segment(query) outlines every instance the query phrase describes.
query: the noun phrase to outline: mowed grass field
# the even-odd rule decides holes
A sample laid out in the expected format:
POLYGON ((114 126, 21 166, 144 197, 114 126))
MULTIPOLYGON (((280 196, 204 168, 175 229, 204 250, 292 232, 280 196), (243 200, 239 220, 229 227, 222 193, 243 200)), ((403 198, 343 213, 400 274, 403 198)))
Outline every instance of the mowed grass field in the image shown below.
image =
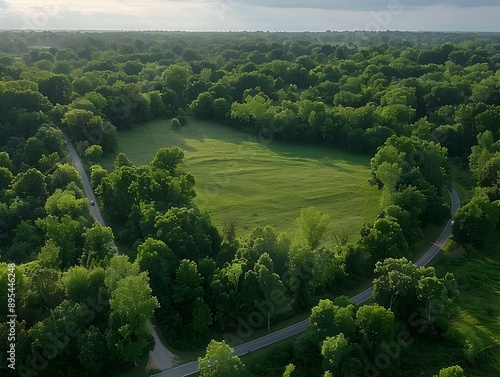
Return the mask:
MULTIPOLYGON (((190 118, 189 124, 176 131, 171 130, 169 121, 152 121, 119 133, 119 152, 124 152, 134 164, 149 164, 158 149, 176 146, 185 151, 185 164, 183 169, 195 176, 197 197, 195 201, 201 210, 207 211, 217 226, 231 218, 237 222, 237 236, 243 236, 251 232, 254 228, 269 225, 280 231, 294 232, 295 220, 303 207, 314 206, 332 217, 333 224, 348 223, 357 239, 359 229, 364 222, 373 220, 380 212, 380 191, 369 184, 369 156, 356 154, 321 146, 308 146, 272 141, 260 142, 253 136, 218 123, 190 118)), ((111 169, 115 155, 106 157, 102 163, 105 168, 111 169)))

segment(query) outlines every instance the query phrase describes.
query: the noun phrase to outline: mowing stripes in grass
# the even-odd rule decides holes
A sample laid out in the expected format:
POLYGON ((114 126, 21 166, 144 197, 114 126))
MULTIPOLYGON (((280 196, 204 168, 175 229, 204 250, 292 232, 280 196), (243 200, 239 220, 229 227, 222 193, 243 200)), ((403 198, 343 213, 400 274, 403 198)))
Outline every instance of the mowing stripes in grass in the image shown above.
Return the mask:
MULTIPOLYGON (((252 136, 217 123, 190 119, 189 124, 177 131, 172 131, 165 121, 153 121, 119 133, 119 152, 125 152, 134 164, 145 164, 150 162, 159 148, 177 146, 185 151, 185 170, 193 174, 196 180, 195 188, 198 195, 195 201, 200 208, 209 212, 215 224, 219 225, 227 218, 237 218, 239 235, 247 234, 258 226, 270 225, 280 231, 292 232, 295 228, 295 221, 302 207, 315 206, 332 217, 334 225, 346 221, 357 231, 365 221, 372 221, 381 210, 379 202, 380 192, 369 184, 369 156, 350 153, 325 147, 300 145, 276 142, 265 144, 256 142, 252 136)), ((105 168, 112 168, 113 155, 103 161, 105 168)))

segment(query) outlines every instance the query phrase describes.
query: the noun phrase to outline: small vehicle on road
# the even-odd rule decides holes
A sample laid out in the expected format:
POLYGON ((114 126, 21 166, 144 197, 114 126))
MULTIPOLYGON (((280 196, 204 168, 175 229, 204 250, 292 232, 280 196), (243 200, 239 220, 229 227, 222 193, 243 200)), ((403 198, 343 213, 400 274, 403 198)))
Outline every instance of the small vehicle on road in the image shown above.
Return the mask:
POLYGON ((454 224, 454 220, 451 220, 450 224, 453 226, 454 224))
POLYGON ((95 201, 94 200, 90 200, 90 204, 91 206, 95 206, 95 201))

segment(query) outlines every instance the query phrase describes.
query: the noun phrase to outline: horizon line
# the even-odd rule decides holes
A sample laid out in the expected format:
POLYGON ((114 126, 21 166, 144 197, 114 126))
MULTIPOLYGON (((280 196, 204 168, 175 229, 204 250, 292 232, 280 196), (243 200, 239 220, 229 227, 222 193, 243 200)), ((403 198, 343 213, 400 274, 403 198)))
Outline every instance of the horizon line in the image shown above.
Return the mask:
POLYGON ((500 34, 500 30, 496 31, 486 30, 433 30, 429 29, 415 30, 404 30, 398 29, 376 30, 353 29, 335 30, 328 29, 320 31, 304 30, 299 31, 283 30, 183 30, 179 29, 175 30, 163 29, 70 29, 62 28, 58 29, 30 28, 0 28, 0 32, 76 32, 169 32, 202 33, 206 32, 209 33, 316 33, 347 33, 360 32, 376 34, 392 32, 415 33, 468 33, 479 34, 483 33, 492 34, 500 34))

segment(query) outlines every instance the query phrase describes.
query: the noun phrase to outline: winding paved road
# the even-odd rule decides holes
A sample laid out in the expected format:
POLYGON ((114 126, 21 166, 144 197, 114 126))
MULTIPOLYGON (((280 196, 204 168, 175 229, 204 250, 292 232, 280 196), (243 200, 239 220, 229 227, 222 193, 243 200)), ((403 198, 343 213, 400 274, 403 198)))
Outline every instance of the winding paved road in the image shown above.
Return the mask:
MULTIPOLYGON (((253 351, 273 344, 277 342, 298 334, 306 330, 309 326, 309 321, 305 320, 295 324, 246 343, 234 347, 234 355, 241 356, 253 351)), ((451 221, 454 220, 456 211, 460 206, 460 200, 456 191, 453 187, 449 193, 452 202, 451 209, 451 218, 440 236, 432 246, 415 264, 418 266, 425 266, 434 258, 448 240, 452 231, 451 221)), ((198 362, 192 362, 170 369, 169 369, 152 376, 154 377, 179 377, 188 376, 198 371, 198 362)), ((373 286, 351 298, 354 303, 358 305, 368 301, 372 296, 373 286)))
MULTIPOLYGON (((99 206, 87 175, 79 155, 74 147, 67 137, 67 136, 63 134, 63 138, 65 142, 72 161, 73 165, 81 176, 83 191, 88 200, 94 200, 95 203, 94 207, 89 205, 89 211, 95 220, 99 222, 101 226, 106 226, 100 210, 99 206)), ((161 370, 165 370, 173 367, 173 359, 175 355, 172 355, 162 344, 154 327, 148 319, 147 325, 155 341, 155 347, 150 353, 150 359, 148 365, 152 368, 161 370)))
POLYGON ((66 143, 67 149, 70 154, 73 165, 81 176, 83 190, 85 195, 89 201, 92 200, 97 204, 93 206, 89 206, 89 210, 94 219, 99 222, 101 226, 105 226, 105 224, 97 202, 96 198, 85 170, 83 167, 80 157, 72 144, 67 137, 63 133, 63 138, 66 143))

